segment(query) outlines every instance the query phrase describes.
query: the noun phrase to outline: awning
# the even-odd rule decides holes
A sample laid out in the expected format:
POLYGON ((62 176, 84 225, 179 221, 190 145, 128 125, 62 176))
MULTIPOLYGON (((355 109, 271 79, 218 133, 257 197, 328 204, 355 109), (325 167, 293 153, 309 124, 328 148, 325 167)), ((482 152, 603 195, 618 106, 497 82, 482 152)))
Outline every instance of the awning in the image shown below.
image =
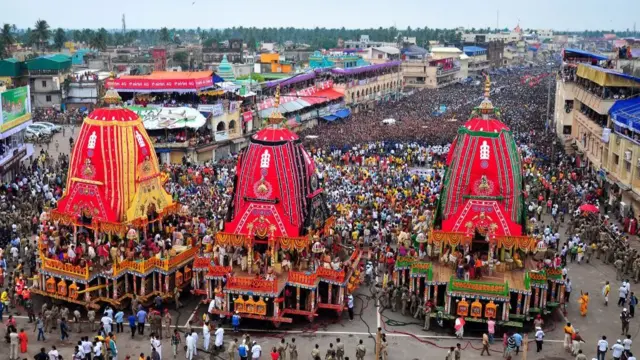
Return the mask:
POLYGON ((636 132, 640 132, 640 98, 637 97, 629 99, 616 101, 609 111, 609 113, 614 124, 623 128, 630 129, 636 132))
POLYGON ((260 111, 259 114, 260 118, 268 118, 275 110, 276 109, 272 107, 260 111))
POLYGON ((346 109, 341 109, 337 111, 334 115, 339 118, 342 119, 348 118, 347 117, 351 114, 350 110, 345 108, 346 109))
POLYGON ((579 64, 577 72, 578 76, 592 81, 601 86, 628 87, 640 87, 640 78, 612 70, 586 64, 579 64))
POLYGON ((332 122, 338 119, 338 117, 333 115, 326 115, 328 116, 324 116, 321 118, 329 122, 332 122))
POLYGON ((297 111, 302 109, 307 106, 297 101, 291 101, 280 105, 279 108, 282 113, 291 112, 297 111))

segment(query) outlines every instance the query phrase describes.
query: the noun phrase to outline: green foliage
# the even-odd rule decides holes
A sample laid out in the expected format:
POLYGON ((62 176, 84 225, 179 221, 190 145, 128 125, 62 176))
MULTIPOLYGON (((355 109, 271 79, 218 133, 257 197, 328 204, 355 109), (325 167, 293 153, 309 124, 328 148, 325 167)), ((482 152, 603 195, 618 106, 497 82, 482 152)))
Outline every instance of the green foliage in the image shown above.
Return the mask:
POLYGON ((173 58, 174 62, 180 66, 184 69, 190 68, 189 67, 189 55, 187 52, 183 51, 179 51, 179 52, 174 53, 173 58))
POLYGON ((64 44, 67 40, 65 32, 62 28, 58 28, 55 32, 53 42, 54 40, 54 45, 57 50, 59 51, 63 48, 64 44))
POLYGON ((40 19, 36 21, 34 29, 32 30, 34 42, 38 44, 41 50, 45 50, 44 49, 51 35, 49 26, 46 20, 40 19))
POLYGON ((170 35, 168 29, 165 27, 164 27, 160 29, 160 40, 161 42, 166 44, 167 43, 171 40, 170 37, 170 35))
MULTIPOLYGON (((251 73, 251 80, 261 83, 265 81, 265 79, 263 75, 257 73, 253 73, 252 75, 251 73)), ((237 77, 236 80, 245 80, 249 79, 249 75, 244 75, 237 77)))

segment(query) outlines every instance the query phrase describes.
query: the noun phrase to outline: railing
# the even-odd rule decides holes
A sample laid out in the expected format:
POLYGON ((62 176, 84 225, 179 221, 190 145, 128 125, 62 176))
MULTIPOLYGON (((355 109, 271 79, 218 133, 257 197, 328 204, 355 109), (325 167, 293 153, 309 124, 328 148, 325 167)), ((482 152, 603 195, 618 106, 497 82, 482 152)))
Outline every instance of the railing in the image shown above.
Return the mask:
POLYGON ((239 277, 235 276, 230 278, 229 278, 227 283, 226 288, 232 290, 237 290, 258 292, 269 293, 277 293, 279 289, 277 279, 271 280, 259 279, 252 277, 239 277))
POLYGON ((192 247, 175 256, 168 259, 161 259, 154 257, 140 261, 125 260, 119 263, 113 263, 113 275, 116 276, 126 270, 138 272, 142 274, 154 268, 167 271, 177 266, 183 262, 195 256, 199 249, 196 247, 192 247))
POLYGON ((440 69, 436 71, 437 76, 442 76, 453 73, 461 70, 460 66, 454 66, 453 68, 447 69, 440 69))
POLYGON ((315 285, 316 282, 318 277, 317 274, 313 274, 313 273, 308 274, 303 272, 289 271, 288 278, 288 282, 293 283, 311 286, 315 285))
POLYGON ((42 267, 46 270, 51 270, 67 274, 73 277, 78 277, 87 280, 89 277, 89 269, 88 265, 84 267, 78 266, 68 263, 64 263, 58 260, 48 258, 41 256, 42 263, 42 267))

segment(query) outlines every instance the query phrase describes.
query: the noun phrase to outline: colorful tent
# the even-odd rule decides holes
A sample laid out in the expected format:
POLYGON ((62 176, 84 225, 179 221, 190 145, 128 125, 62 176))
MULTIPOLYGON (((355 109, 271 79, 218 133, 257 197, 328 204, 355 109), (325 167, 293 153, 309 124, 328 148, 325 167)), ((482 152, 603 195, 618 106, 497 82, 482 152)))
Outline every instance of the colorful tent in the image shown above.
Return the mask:
POLYGON ((136 220, 145 219, 151 214, 160 214, 175 207, 171 197, 162 186, 166 178, 160 171, 155 150, 143 126, 142 120, 135 112, 118 107, 96 109, 84 120, 72 152, 65 193, 58 203, 58 208, 52 212, 53 217, 66 223, 100 222, 118 224, 130 223, 136 220))

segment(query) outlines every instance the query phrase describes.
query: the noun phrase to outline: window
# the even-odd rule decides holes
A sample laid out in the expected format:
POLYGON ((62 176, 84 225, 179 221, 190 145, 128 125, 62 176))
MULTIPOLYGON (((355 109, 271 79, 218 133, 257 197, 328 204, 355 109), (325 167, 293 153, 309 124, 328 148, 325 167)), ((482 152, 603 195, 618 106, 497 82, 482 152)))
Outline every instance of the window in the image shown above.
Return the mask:
POLYGON ((42 80, 42 87, 47 87, 47 81, 46 80, 42 80))
POLYGON ((51 95, 46 95, 46 102, 51 102, 52 100, 51 95))
POLYGON ((615 154, 614 155, 614 165, 616 165, 616 167, 619 163, 619 155, 615 154))
POLYGON ((631 171, 631 163, 628 161, 626 161, 624 162, 626 171, 629 172, 631 171))

